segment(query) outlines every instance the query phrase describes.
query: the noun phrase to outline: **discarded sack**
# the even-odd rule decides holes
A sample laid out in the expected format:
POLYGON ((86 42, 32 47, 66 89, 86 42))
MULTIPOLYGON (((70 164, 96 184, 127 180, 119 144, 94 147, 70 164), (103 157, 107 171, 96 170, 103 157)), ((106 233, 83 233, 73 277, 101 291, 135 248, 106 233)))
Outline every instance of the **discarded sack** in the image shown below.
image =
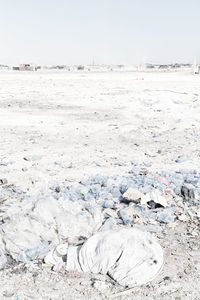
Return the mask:
POLYGON ((131 287, 147 283, 155 278, 161 269, 163 264, 163 251, 161 247, 151 235, 132 228, 127 229, 122 229, 99 232, 91 237, 81 246, 71 247, 66 244, 57 246, 55 249, 49 252, 45 259, 46 263, 54 265, 60 264, 64 264, 67 271, 74 271, 107 274, 113 278, 116 282, 125 287, 131 287))

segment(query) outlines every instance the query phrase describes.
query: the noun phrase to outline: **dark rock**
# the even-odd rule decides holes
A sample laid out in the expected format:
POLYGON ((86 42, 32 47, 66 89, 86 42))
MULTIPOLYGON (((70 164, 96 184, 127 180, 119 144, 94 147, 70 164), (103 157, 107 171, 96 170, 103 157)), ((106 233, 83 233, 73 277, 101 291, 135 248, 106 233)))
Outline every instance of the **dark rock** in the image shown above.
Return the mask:
POLYGON ((181 188, 181 194, 185 201, 194 201, 195 196, 194 191, 194 186, 190 184, 184 184, 181 188))
POLYGON ((57 193, 60 193, 61 191, 60 185, 59 187, 58 185, 55 189, 56 194, 57 193))
POLYGON ((8 183, 8 180, 6 178, 2 178, 1 180, 0 178, 0 185, 3 185, 8 183))

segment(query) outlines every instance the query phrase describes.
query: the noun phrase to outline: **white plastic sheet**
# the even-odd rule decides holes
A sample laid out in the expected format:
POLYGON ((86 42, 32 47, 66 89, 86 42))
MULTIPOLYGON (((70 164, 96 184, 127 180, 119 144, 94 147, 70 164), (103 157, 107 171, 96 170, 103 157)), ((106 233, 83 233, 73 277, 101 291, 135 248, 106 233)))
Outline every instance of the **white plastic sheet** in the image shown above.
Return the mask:
POLYGON ((23 202, 15 204, 12 208, 12 210, 8 208, 3 215, 6 221, 0 233, 0 249, 6 254, 10 254, 15 260, 24 250, 35 248, 38 246, 44 241, 48 241, 53 246, 54 246, 67 241, 72 244, 77 242, 80 237, 88 238, 99 229, 102 223, 103 219, 100 209, 96 209, 93 215, 87 211, 78 203, 76 203, 62 199, 56 200, 50 197, 48 197, 33 201, 29 200, 28 206, 27 204, 23 202), (25 205, 27 209, 23 209, 25 205))

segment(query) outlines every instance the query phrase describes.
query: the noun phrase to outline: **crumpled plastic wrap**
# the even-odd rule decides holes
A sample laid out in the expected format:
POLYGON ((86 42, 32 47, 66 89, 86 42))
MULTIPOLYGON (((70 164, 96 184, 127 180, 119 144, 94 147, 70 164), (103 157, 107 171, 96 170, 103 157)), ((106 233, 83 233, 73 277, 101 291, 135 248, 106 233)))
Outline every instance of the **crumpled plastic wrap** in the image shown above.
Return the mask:
MULTIPOLYGON (((30 249, 34 249, 40 246, 42 242, 48 242, 52 247, 66 241, 72 244, 77 242, 77 240, 81 237, 87 238, 99 229, 103 221, 101 210, 97 208, 93 214, 83 209, 80 203, 62 199, 56 200, 50 196, 48 197, 42 197, 39 199, 26 199, 20 203, 16 203, 11 206, 7 202, 7 207, 2 207, 3 214, 1 216, 5 223, 1 226, 0 239, 0 248, 4 254, 9 254, 14 260, 21 260, 23 252, 30 249)), ((27 262, 25 258, 23 262, 27 262)))

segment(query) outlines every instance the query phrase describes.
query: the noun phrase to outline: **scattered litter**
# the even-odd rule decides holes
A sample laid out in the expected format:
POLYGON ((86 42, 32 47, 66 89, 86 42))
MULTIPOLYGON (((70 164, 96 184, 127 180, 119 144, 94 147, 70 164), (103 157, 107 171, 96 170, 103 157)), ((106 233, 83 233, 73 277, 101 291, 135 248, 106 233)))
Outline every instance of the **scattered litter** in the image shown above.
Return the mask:
POLYGON ((155 190, 148 194, 143 196, 141 200, 141 203, 142 205, 147 204, 151 207, 156 208, 158 205, 163 207, 167 207, 168 205, 168 204, 165 197, 161 195, 162 194, 158 191, 160 190, 155 189, 155 190))
POLYGON ((159 177, 158 176, 157 181, 167 186, 171 185, 170 184, 170 183, 166 178, 162 177, 159 177))
POLYGON ((123 194, 123 198, 129 201, 138 202, 139 202, 139 200, 145 195, 139 191, 132 188, 130 188, 123 194))
MULTIPOLYGON (((0 268, 6 268, 10 259, 27 264, 40 262, 49 252, 54 257, 52 250, 60 244, 79 245, 98 232, 103 234, 113 230, 119 230, 132 227, 144 233, 149 232, 158 234, 165 232, 166 228, 176 226, 177 222, 187 222, 194 219, 200 220, 199 206, 200 184, 200 174, 195 170, 186 170, 182 169, 173 173, 162 172, 154 174, 138 167, 134 167, 128 176, 113 175, 109 176, 95 175, 76 184, 62 183, 56 182, 48 188, 38 187, 36 182, 35 194, 24 192, 14 185, 6 185, 6 179, 1 179, 1 195, 2 199, 0 217, 0 268), (16 201, 16 194, 19 200, 16 201)), ((58 270, 63 268, 62 264, 56 268, 58 270)))

